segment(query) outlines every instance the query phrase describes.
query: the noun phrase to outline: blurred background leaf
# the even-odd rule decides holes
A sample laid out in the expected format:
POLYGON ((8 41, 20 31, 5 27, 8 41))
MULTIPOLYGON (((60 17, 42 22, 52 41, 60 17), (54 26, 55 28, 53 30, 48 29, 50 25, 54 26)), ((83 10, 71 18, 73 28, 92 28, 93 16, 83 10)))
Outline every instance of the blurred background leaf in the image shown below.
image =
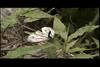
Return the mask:
POLYGON ((30 46, 26 47, 28 46, 24 47, 20 47, 13 51, 9 51, 7 55, 5 56, 8 58, 18 58, 23 55, 26 54, 34 54, 44 49, 54 46, 55 45, 49 44, 42 44, 44 45, 39 46, 41 45, 36 45, 30 46))
POLYGON ((36 9, 29 11, 30 10, 25 11, 21 14, 19 15, 21 16, 25 16, 26 18, 24 22, 30 22, 38 20, 42 18, 52 18, 52 15, 49 14, 44 12, 37 8, 38 9, 36 9))
POLYGON ((57 58, 56 47, 49 47, 51 48, 44 49, 43 53, 44 52, 45 52, 47 56, 47 58, 57 58))

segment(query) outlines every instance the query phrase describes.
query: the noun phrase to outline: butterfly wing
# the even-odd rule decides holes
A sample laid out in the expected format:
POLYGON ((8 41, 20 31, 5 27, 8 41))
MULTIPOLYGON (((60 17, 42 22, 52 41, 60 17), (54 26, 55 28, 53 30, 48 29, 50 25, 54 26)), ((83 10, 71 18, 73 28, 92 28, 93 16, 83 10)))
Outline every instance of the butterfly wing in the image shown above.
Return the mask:
POLYGON ((35 43, 36 42, 40 42, 48 40, 48 38, 46 37, 35 34, 32 34, 28 36, 27 41, 30 42, 35 43))

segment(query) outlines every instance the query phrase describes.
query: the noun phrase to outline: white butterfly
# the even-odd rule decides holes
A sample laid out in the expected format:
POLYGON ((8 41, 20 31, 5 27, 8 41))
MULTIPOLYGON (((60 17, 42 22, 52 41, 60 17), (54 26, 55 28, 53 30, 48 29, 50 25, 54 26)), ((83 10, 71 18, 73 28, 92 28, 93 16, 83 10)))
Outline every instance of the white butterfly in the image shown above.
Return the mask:
POLYGON ((42 31, 36 31, 36 32, 29 35, 27 39, 28 42, 32 42, 32 43, 45 41, 49 40, 50 38, 54 38, 55 34, 54 30, 52 28, 48 27, 44 27, 40 30, 42 31))

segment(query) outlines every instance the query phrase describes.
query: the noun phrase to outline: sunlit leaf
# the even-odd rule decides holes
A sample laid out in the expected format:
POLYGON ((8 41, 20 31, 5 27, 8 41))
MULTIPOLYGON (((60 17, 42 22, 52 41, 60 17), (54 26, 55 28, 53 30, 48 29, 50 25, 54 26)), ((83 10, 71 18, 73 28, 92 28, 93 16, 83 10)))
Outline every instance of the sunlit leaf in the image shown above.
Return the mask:
POLYGON ((63 24, 59 18, 55 17, 54 16, 54 21, 53 28, 57 34, 60 34, 62 38, 66 39, 67 37, 66 28, 64 24, 63 24))
POLYGON ((67 31, 57 33, 60 34, 63 39, 64 37, 64 40, 67 40, 69 32, 69 26, 70 26, 69 24, 66 30, 67 31))
POLYGON ((57 32, 65 32, 65 26, 61 21, 59 18, 55 17, 54 16, 54 20, 53 29, 57 32))

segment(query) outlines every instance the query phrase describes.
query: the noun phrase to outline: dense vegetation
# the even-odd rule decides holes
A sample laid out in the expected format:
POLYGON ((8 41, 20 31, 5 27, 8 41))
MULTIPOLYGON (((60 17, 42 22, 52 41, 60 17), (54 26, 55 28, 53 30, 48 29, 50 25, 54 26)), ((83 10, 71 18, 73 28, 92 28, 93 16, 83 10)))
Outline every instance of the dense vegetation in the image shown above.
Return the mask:
MULTIPOLYGON (((1 51, 0 50, 1 55, 0 57, 3 58, 59 58, 70 59, 83 58, 90 59, 99 58, 99 8, 21 8, 23 9, 19 8, 15 11, 14 11, 9 15, 4 18, 1 22, 1 43, 0 47, 1 51), (43 27, 52 27, 56 34, 54 38, 49 40, 50 41, 45 41, 37 43, 31 43, 27 42, 27 38, 29 35, 37 30, 39 30, 43 27)), ((3 12, 2 10, 1 15, 3 12)))

